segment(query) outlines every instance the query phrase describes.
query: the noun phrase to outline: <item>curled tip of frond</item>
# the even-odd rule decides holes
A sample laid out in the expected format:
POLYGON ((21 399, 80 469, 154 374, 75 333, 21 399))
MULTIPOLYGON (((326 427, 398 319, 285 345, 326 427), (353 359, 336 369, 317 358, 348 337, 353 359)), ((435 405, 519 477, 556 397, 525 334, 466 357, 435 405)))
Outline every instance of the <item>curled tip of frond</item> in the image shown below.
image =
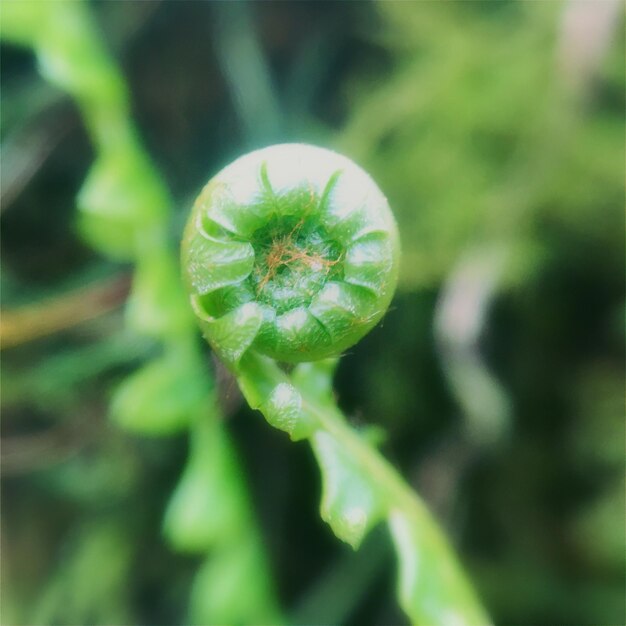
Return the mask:
POLYGON ((241 157, 218 173, 206 186, 196 201, 183 241, 183 265, 188 288, 207 339, 226 360, 235 363, 248 348, 283 361, 310 361, 340 354, 367 333, 385 313, 397 284, 399 245, 396 224, 383 193, 362 169, 345 157, 325 149, 302 144, 282 144, 259 150, 241 157), (241 313, 249 308, 255 302, 253 321, 241 313))

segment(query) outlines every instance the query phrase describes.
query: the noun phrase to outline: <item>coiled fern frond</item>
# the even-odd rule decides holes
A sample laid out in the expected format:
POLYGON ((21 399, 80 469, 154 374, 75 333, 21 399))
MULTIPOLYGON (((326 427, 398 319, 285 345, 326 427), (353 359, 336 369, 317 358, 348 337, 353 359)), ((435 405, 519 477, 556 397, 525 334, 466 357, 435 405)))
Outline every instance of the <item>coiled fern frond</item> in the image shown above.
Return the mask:
POLYGON ((235 161, 212 179, 199 196, 186 232, 183 249, 183 265, 193 304, 205 333, 218 355, 234 364, 248 348, 282 361, 309 361, 337 355, 354 344, 379 321, 391 301, 397 281, 399 250, 397 228, 384 196, 366 173, 349 160, 328 150, 300 144, 285 144, 253 152, 235 161), (245 319, 245 336, 239 334, 234 342, 229 334, 235 320, 245 319))
POLYGON ((293 440, 309 439, 323 474, 322 516, 337 536, 357 549, 368 530, 382 520, 387 520, 400 562, 398 592, 401 604, 415 625, 464 624, 484 626, 490 622, 475 597, 443 535, 416 494, 360 433, 352 429, 336 404, 332 391, 332 376, 339 355, 363 337, 384 315, 395 291, 399 260, 399 239, 396 224, 385 197, 369 176, 349 159, 328 150, 301 144, 283 144, 252 152, 223 169, 207 184, 195 204, 185 232, 182 248, 183 269, 191 303, 207 341, 233 372, 249 405, 260 410, 271 425, 287 432, 293 440), (298 363, 294 368, 282 367, 283 363, 298 363))

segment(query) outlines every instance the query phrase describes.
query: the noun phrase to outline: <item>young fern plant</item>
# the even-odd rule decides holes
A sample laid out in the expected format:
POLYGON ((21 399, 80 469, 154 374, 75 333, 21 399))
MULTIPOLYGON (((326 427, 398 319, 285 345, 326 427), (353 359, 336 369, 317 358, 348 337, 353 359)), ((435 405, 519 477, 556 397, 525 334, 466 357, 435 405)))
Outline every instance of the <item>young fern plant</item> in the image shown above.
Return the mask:
POLYGON ((440 530, 419 498, 363 435, 352 428, 338 407, 332 392, 332 377, 339 355, 363 337, 385 315, 396 286, 400 253, 397 226, 386 199, 371 178, 349 159, 325 149, 301 144, 283 144, 252 152, 229 164, 207 184, 194 205, 182 242, 182 261, 191 304, 206 339, 223 362, 230 368, 251 408, 260 410, 270 425, 287 432, 293 440, 309 439, 321 470, 323 481, 321 515, 338 538, 357 548, 368 530, 384 519, 388 524, 399 560, 398 597, 412 624, 437 625, 444 624, 485 626, 489 621, 440 530))
POLYGON ((222 421, 213 385, 197 341, 197 329, 180 280, 178 264, 169 241, 171 199, 166 188, 142 146, 131 117, 130 101, 124 78, 104 45, 87 4, 79 1, 33 2, 9 0, 1 4, 0 36, 8 42, 33 48, 43 77, 73 97, 79 107, 97 157, 78 196, 81 234, 93 247, 112 258, 133 263, 134 269, 133 286, 127 309, 127 325, 134 332, 152 339, 162 353, 123 381, 112 398, 111 415, 118 424, 137 434, 160 437, 189 429, 190 453, 184 473, 170 501, 163 525, 164 535, 175 549, 205 557, 191 590, 189 620, 193 623, 278 623, 281 619, 262 542, 253 515, 238 459, 222 421))

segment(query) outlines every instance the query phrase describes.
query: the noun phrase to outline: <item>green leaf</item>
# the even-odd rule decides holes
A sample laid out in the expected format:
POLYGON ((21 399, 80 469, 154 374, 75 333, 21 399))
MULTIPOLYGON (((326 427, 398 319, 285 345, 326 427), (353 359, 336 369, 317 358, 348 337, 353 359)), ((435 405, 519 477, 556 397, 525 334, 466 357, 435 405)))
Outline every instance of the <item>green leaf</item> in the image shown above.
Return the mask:
POLYGON ((111 110, 121 106, 126 107, 127 96, 124 82, 107 55, 103 42, 95 35, 95 27, 86 3, 73 1, 56 1, 47 12, 45 26, 39 34, 37 41, 37 53, 41 73, 51 82, 72 94, 78 101, 88 101, 93 111, 100 107, 111 110))
POLYGON ((349 544, 356 549, 369 529, 373 527, 382 517, 384 509, 384 501, 373 485, 367 473, 362 470, 344 447, 328 433, 320 431, 312 436, 312 446, 321 469, 323 484, 322 489, 321 516, 331 527, 336 536, 349 544))
POLYGON ((274 389, 265 403, 261 405, 261 409, 270 425, 286 432, 291 435, 302 415, 302 397, 293 385, 286 383, 279 383, 274 389))
POLYGON ((191 453, 181 479, 169 503, 163 523, 163 531, 170 544, 180 551, 195 553, 202 553, 229 538, 238 537, 243 520, 247 518, 244 497, 239 484, 237 465, 226 434, 220 422, 207 411, 202 411, 191 432, 191 453))
POLYGON ((268 569, 257 542, 249 540, 237 541, 224 547, 205 560, 194 580, 190 602, 190 623, 195 625, 220 624, 281 624, 281 619, 277 609, 270 599, 272 595, 268 578, 260 573, 268 569))
POLYGON ((227 365, 234 367, 238 364, 242 356, 252 344, 257 335, 263 320, 261 308, 257 303, 252 302, 244 304, 234 311, 216 320, 209 317, 201 312, 201 305, 192 297, 192 302, 198 315, 204 315, 200 320, 200 325, 214 350, 227 365))
POLYGON ((294 441, 301 440, 310 436, 314 428, 314 423, 307 416, 303 408, 303 400, 299 391, 291 384, 282 382, 275 387, 268 398, 260 407, 269 424, 274 427, 287 432, 294 441))
POLYGON ((332 385, 334 373, 339 362, 339 358, 330 358, 318 361, 301 363, 296 366, 292 374, 292 379, 297 387, 303 390, 303 392, 317 401, 334 406, 335 402, 332 385))
POLYGON ((145 366, 125 380, 117 389, 111 404, 111 417, 119 425, 138 434, 156 436, 169 435, 183 430, 188 426, 190 418, 207 399, 207 380, 193 363, 178 352, 171 352, 145 366))
POLYGON ((472 592, 451 555, 443 537, 430 518, 424 515, 410 517, 405 511, 393 510, 389 517, 389 525, 399 561, 400 568, 398 584, 398 593, 400 604, 411 620, 413 624, 428 626, 434 625, 455 626, 488 626, 491 622, 476 601, 472 592))
POLYGON ((183 249, 183 264, 188 282, 195 293, 203 295, 225 286, 236 284, 247 278, 252 270, 254 259, 254 250, 250 242, 234 241, 224 241, 213 238, 206 234, 202 228, 193 228, 196 222, 191 222, 191 227, 187 228, 185 236, 186 245, 183 249))
POLYGON ((131 143, 130 131, 124 126, 120 131, 112 127, 110 133, 121 133, 119 144, 109 149, 98 157, 79 193, 78 203, 81 213, 79 224, 82 233, 94 247, 115 258, 130 258, 151 248, 161 248, 162 220, 166 213, 168 200, 160 186, 151 180, 153 176, 150 165, 131 143))
POLYGON ((128 300, 126 313, 129 326, 141 334, 158 338, 173 337, 188 331, 190 322, 193 318, 177 275, 178 269, 170 257, 159 254, 142 255, 137 261, 132 290, 128 300))

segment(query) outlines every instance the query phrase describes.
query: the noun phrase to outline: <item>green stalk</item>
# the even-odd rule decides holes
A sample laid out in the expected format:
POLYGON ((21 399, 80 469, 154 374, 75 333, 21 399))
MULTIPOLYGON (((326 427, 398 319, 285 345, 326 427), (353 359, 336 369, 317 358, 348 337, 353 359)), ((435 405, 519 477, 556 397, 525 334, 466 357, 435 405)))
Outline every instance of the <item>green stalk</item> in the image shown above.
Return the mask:
POLYGON ((267 397, 280 385, 293 386, 302 397, 300 422, 307 422, 304 430, 291 429, 292 438, 308 438, 324 472, 324 454, 334 455, 331 466, 349 466, 344 476, 332 476, 330 472, 324 473, 325 491, 345 492, 336 502, 322 503, 322 515, 338 536, 357 548, 366 530, 382 519, 386 519, 393 539, 400 565, 398 594, 401 605, 413 623, 426 626, 447 625, 488 626, 490 620, 477 598, 448 542, 423 502, 385 458, 368 442, 367 438, 350 426, 332 396, 332 373, 336 362, 301 363, 290 377, 272 360, 250 352, 240 362, 237 374, 242 391, 253 408, 260 409, 270 424, 284 429, 284 424, 268 406, 267 397), (350 495, 350 491, 363 491, 363 484, 376 504, 365 511, 369 498, 363 498, 364 512, 369 518, 364 525, 351 526, 345 522, 345 517, 354 517, 354 511, 359 505, 350 495), (340 484, 329 487, 333 481, 340 484))

